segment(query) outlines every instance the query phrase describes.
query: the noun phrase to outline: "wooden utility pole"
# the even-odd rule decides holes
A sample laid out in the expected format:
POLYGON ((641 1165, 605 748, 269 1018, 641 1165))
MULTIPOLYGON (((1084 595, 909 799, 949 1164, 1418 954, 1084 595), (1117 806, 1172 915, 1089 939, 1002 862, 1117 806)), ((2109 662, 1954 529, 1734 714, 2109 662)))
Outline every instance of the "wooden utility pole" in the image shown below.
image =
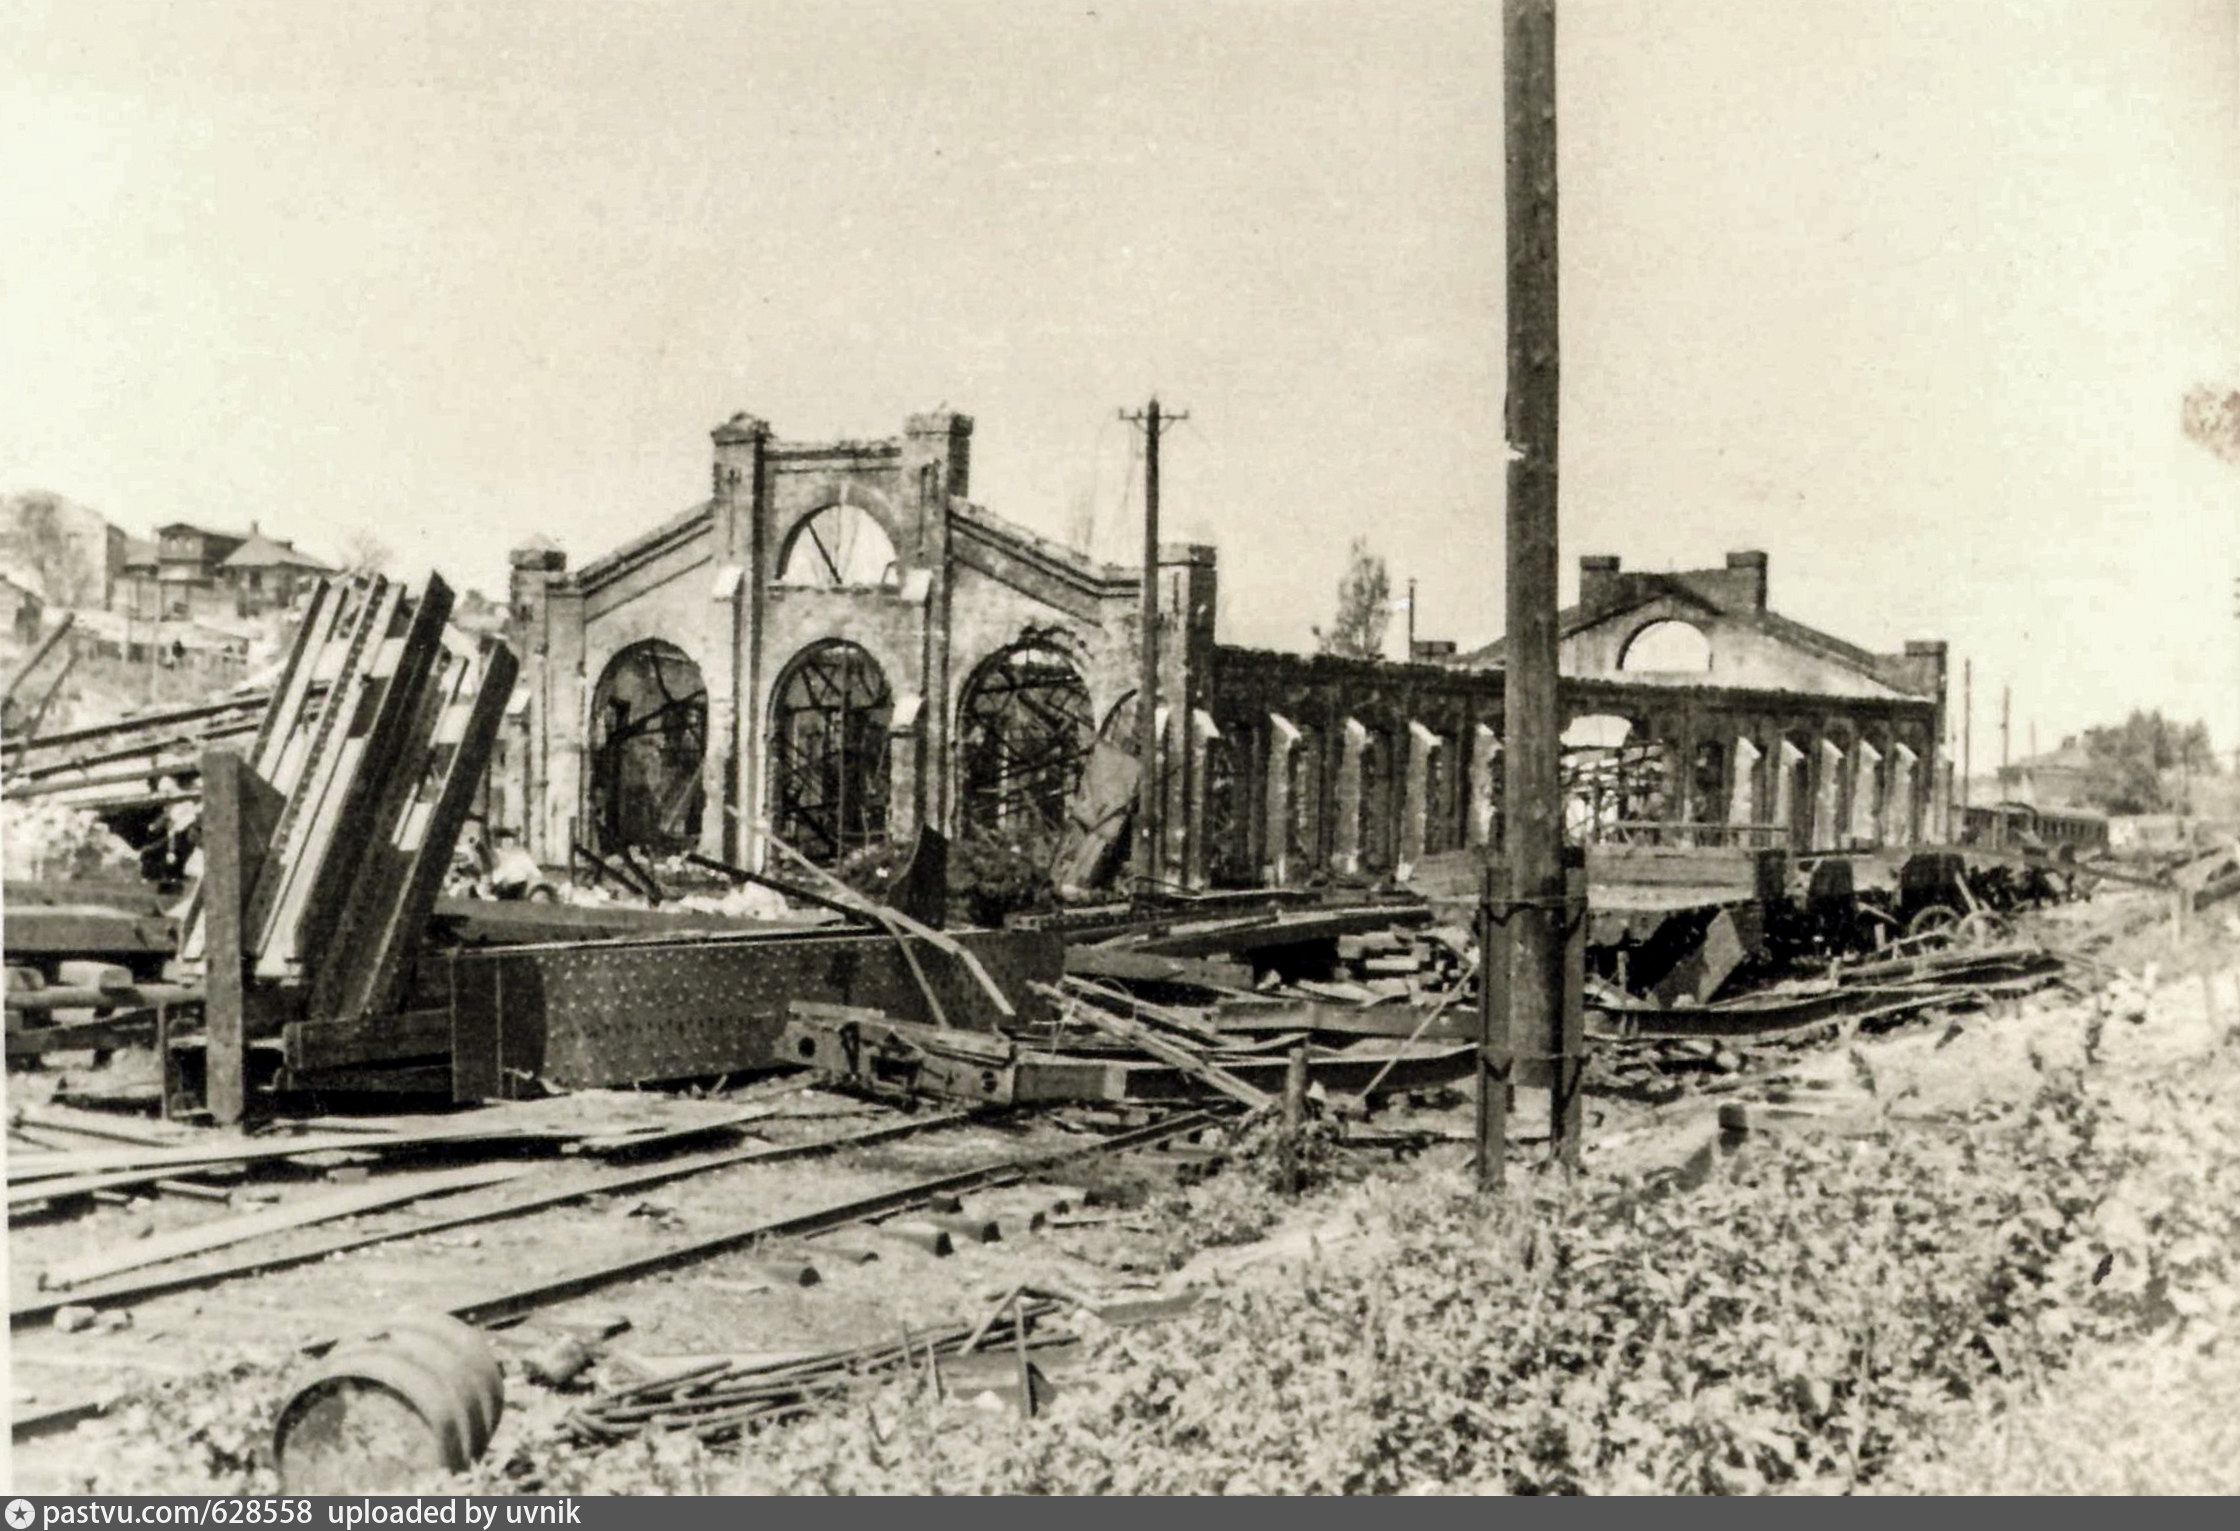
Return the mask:
POLYGON ((1411 576, 1408 582, 1405 662, 1413 663, 1417 657, 1416 649, 1417 633, 1416 613, 1417 581, 1411 576))
POLYGON ((1159 871, 1160 775, 1158 764, 1157 686, 1159 651, 1159 515, 1161 435, 1165 425, 1188 418, 1187 413, 1163 413, 1155 395, 1141 413, 1121 412, 1121 419, 1142 425, 1146 434, 1144 547, 1140 603, 1142 626, 1140 679, 1137 694, 1138 756, 1140 767, 1137 810, 1136 865, 1139 886, 1147 889, 1157 881, 1159 871))
POLYGON ((1482 1187, 1499 1183, 1506 1136, 1506 1095, 1517 1056, 1550 1065, 1552 1151, 1566 1163, 1577 1162, 1579 1121, 1574 1039, 1567 1036, 1564 974, 1566 887, 1562 858, 1557 642, 1559 341, 1555 17, 1553 0, 1504 0, 1505 206, 1507 258, 1506 537, 1506 628, 1503 859, 1507 872, 1506 899, 1482 911, 1489 968, 1483 988, 1489 996, 1507 993, 1507 1017, 1486 1010, 1479 1071, 1480 1127, 1478 1174, 1482 1187), (1498 974, 1506 934, 1508 974, 1498 974))
MULTIPOLYGON (((1960 802, 1964 813, 1970 802, 1970 779, 1972 775, 1972 659, 1964 660, 1963 679, 1963 724, 1961 740, 1961 777, 1960 802)), ((1965 834, 1965 820, 1960 828, 1965 834)))

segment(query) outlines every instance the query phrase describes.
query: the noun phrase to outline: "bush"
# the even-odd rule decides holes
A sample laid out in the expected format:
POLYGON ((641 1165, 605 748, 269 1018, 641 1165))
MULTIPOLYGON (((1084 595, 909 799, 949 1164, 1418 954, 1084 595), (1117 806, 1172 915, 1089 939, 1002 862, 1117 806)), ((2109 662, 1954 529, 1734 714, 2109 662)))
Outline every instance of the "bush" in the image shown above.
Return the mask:
MULTIPOLYGON (((1374 1232, 1297 1272, 1248 1280, 1169 1326, 1094 1335, 1084 1381, 1032 1427, 942 1412, 892 1389, 867 1405, 758 1436, 724 1482, 733 1491, 1160 1493, 1257 1492, 1739 1492, 1870 1487, 1888 1478, 1901 1446, 1916 1450, 2055 1376, 2085 1339, 2123 1339, 2187 1319, 2212 1333, 2229 1319, 2234 1153, 2206 1113, 2154 1100, 2159 1083, 2111 1094, 2079 1072, 2046 1068, 2033 1098, 1981 1109, 1952 1134, 1895 1126, 1869 1138, 1794 1138, 1748 1147, 1687 1193, 1641 1179, 1538 1183, 1493 1204, 1467 1193, 1452 1172, 1425 1170, 1358 1195, 1374 1232)), ((1223 1242, 1237 1208, 1207 1197, 1195 1243, 1223 1242)))

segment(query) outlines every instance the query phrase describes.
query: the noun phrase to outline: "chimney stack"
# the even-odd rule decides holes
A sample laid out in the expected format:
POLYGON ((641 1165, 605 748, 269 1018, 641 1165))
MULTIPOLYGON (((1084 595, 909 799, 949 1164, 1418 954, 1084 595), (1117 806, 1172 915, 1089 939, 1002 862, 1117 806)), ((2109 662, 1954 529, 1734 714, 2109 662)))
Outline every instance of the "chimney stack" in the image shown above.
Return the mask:
POLYGON ((1582 555, 1579 560, 1580 574, 1579 602, 1582 609, 1589 612, 1614 603, 1619 582, 1620 558, 1615 555, 1582 555))
POLYGON ((1761 550, 1729 552, 1726 559, 1728 570, 1745 577, 1736 581, 1747 591, 1747 603, 1750 610, 1761 613, 1767 609, 1767 585, 1768 555, 1761 550))

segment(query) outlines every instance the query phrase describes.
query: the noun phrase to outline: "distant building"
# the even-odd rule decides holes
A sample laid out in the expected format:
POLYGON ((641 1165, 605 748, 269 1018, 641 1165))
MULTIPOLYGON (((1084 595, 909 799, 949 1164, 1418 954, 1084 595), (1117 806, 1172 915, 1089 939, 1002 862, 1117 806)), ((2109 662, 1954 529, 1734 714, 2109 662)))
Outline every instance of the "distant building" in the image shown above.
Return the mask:
POLYGON ((2000 799, 2046 809, 2070 809, 2090 806, 2088 800, 2091 759, 2078 738, 2070 735, 2055 751, 2013 762, 1998 769, 1996 777, 2000 799))
POLYGON ((0 572, 0 626, 4 626, 17 641, 25 643, 36 643, 42 627, 46 601, 27 577, 14 573, 0 572))
POLYGON ((254 522, 247 533, 224 532, 182 522, 160 527, 153 545, 131 538, 121 561, 119 609, 137 620, 222 622, 293 607, 310 584, 334 572, 329 566, 295 548, 290 542, 264 534, 254 522))
POLYGON ((151 592, 134 591, 133 614, 173 621, 223 617, 234 613, 232 590, 219 575, 224 560, 249 540, 248 535, 214 531, 181 521, 157 528, 156 563, 151 592))
POLYGON ((267 611, 291 609, 309 586, 336 571, 294 548, 291 543, 264 535, 253 524, 249 538, 224 558, 219 567, 219 578, 234 593, 236 613, 250 617, 267 611))
POLYGON ((124 540, 124 549, 109 609, 140 621, 157 621, 163 613, 158 546, 154 540, 128 536, 124 540))

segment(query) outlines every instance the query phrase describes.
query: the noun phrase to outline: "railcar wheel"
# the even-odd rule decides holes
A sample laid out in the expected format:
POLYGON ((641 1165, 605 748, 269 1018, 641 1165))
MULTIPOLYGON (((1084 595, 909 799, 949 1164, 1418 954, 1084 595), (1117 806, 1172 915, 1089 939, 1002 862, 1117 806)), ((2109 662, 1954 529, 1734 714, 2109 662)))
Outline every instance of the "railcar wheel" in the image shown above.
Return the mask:
POLYGON ((2001 915, 1985 909, 1979 909, 1968 914, 1958 922, 1955 931, 1956 944, 1971 948, 1985 948, 1999 945, 2011 939, 2013 932, 2011 923, 2001 915))
POLYGON ((1956 939, 1962 921, 1961 912, 1948 905, 1936 904, 1917 911, 1907 923, 1906 934, 1908 939, 1929 947, 1949 945, 1956 939))

